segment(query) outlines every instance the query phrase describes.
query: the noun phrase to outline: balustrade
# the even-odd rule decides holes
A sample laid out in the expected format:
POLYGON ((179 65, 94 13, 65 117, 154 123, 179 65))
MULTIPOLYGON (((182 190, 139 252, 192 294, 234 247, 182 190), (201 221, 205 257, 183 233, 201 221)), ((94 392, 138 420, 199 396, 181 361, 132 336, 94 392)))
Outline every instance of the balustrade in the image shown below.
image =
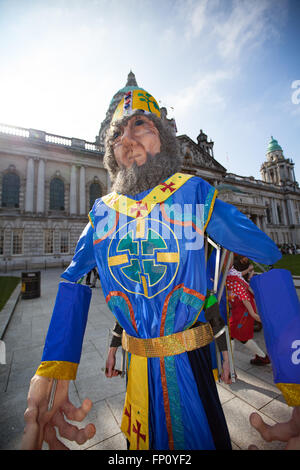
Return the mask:
MULTIPOLYGON (((77 148, 79 147, 78 143, 79 139, 74 139, 63 136, 52 134, 47 133, 43 131, 23 128, 4 124, 0 124, 0 134, 22 137, 28 139, 33 140, 44 141, 48 143, 58 145, 77 148)), ((83 144, 79 146, 84 150, 95 152, 104 152, 104 145, 99 146, 94 143, 83 140, 79 140, 83 144)))

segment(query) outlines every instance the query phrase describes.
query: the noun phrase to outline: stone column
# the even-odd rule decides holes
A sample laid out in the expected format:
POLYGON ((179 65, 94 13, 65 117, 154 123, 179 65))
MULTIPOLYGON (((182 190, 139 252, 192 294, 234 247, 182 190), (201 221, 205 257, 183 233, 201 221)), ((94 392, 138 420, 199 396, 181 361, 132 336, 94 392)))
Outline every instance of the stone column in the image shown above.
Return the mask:
POLYGON ((78 213, 77 212, 77 177, 76 166, 72 164, 71 169, 70 188, 70 215, 78 213))
POLYGON ((277 184, 279 185, 281 181, 281 179, 280 170, 279 165, 276 170, 277 174, 277 184))
POLYGON ((294 169, 294 165, 292 168, 292 178, 293 176, 292 181, 295 182, 296 182, 296 179, 294 169))
POLYGON ((44 202, 45 196, 45 161, 42 159, 39 160, 38 169, 37 190, 37 213, 44 213, 45 207, 45 200, 44 202))
POLYGON ((288 214, 289 224, 291 225, 295 224, 294 211, 293 203, 291 199, 287 199, 287 206, 288 214))
POLYGON ((288 224, 287 219, 286 208, 285 204, 283 200, 280 200, 280 204, 282 217, 282 223, 286 226, 288 224))
POLYGON ((86 197, 85 178, 85 168, 86 167, 82 166, 80 168, 80 177, 79 196, 79 203, 80 215, 85 215, 86 213, 86 197))
POLYGON ((279 223, 278 218, 277 209, 276 200, 275 202, 274 198, 271 198, 272 213, 273 217, 272 216, 273 221, 272 219, 273 224, 277 225, 279 223))
POLYGON ((33 207, 34 185, 34 162, 33 158, 30 157, 27 161, 27 169, 26 180, 25 201, 25 212, 33 212, 33 207))
POLYGON ((260 227, 262 231, 266 233, 266 216, 262 215, 260 219, 260 227))

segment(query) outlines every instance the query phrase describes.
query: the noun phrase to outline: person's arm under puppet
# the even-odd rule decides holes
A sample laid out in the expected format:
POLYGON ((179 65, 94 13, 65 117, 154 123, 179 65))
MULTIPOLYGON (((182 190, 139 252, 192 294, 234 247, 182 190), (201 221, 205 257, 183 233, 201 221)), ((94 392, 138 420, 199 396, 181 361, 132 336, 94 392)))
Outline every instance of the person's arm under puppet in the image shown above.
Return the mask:
POLYGON ((116 354, 118 347, 120 347, 122 343, 122 336, 123 328, 119 325, 120 324, 116 321, 114 326, 112 330, 112 337, 106 361, 106 366, 105 373, 106 377, 110 378, 119 375, 119 371, 115 369, 116 359, 116 354))
POLYGON ((206 229, 207 233, 214 241, 230 251, 245 256, 254 261, 269 265, 276 263, 282 256, 275 243, 248 218, 232 205, 216 199, 211 217, 206 229))

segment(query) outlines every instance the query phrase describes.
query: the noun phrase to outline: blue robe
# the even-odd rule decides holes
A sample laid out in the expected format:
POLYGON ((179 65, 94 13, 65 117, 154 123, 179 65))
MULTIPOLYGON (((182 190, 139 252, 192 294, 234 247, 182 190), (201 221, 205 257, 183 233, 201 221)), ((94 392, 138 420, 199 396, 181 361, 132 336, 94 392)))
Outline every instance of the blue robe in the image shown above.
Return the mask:
MULTIPOLYGON (((233 206, 216 199, 217 190, 199 177, 191 177, 175 190, 173 184, 158 185, 158 189, 169 195, 155 204, 156 192, 146 191, 128 199, 136 201, 135 210, 126 215, 121 206, 125 198, 119 200, 117 195, 96 200, 90 215, 90 220, 80 238, 71 264, 62 275, 64 279, 75 282, 97 265, 104 295, 108 305, 116 319, 129 335, 141 338, 150 338, 168 335, 185 330, 193 326, 201 313, 205 299, 207 286, 204 251, 204 235, 205 229, 213 240, 230 250, 246 256, 255 261, 267 264, 274 264, 281 256, 276 244, 233 206), (151 210, 144 212, 146 198, 153 193, 151 210), (116 199, 118 203, 118 211, 113 207, 116 199)), ((149 412, 148 436, 150 449, 205 449, 230 448, 230 440, 215 385, 207 347, 194 351, 161 358, 147 358, 149 412), (216 419, 222 425, 216 426, 216 419)), ((56 344, 56 360, 73 363, 70 357, 63 359, 56 344)), ((49 331, 46 342, 50 353, 53 333, 49 331)), ((42 360, 47 366, 48 357, 45 353, 42 360)))

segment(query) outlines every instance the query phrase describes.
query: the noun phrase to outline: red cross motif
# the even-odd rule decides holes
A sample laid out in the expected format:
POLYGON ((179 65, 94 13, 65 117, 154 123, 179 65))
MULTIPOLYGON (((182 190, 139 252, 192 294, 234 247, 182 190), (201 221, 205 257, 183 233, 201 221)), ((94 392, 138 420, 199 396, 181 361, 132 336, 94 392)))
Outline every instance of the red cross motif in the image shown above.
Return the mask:
POLYGON ((132 208, 131 206, 130 212, 136 212, 136 215, 134 216, 138 217, 142 216, 142 212, 140 212, 144 210, 147 211, 148 209, 146 204, 143 204, 143 201, 137 201, 135 205, 132 208))
POLYGON ((175 184, 176 183, 172 182, 168 184, 166 183, 161 183, 160 186, 164 186, 165 187, 161 188, 160 187, 161 191, 165 192, 167 189, 171 191, 169 192, 174 192, 176 188, 171 187, 175 185, 175 184))
POLYGON ((141 423, 136 420, 137 426, 136 428, 134 424, 133 425, 133 432, 137 434, 137 450, 139 450, 139 443, 140 437, 142 438, 145 443, 146 439, 146 435, 141 433, 140 432, 141 427, 141 423))
POLYGON ((129 412, 126 406, 125 410, 124 414, 129 418, 129 422, 127 432, 130 436, 131 432, 131 405, 129 405, 129 412))

